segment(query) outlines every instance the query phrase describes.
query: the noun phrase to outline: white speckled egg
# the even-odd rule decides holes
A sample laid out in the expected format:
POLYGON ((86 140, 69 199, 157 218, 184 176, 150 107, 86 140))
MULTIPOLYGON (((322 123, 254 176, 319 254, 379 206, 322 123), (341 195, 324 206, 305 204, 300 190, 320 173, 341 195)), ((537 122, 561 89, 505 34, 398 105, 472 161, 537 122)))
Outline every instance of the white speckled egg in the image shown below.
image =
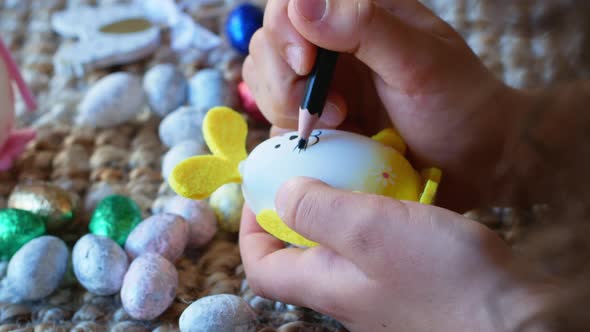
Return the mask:
POLYGON ((161 214, 157 214, 148 218, 139 224, 131 233, 127 239, 125 246, 127 253, 132 260, 138 256, 145 253, 157 253, 171 262, 175 262, 183 253, 188 240, 189 226, 183 217, 175 214, 165 213, 161 214))
POLYGON ((158 64, 150 69, 145 75, 143 81, 143 87, 147 96, 148 102, 153 112, 161 116, 165 116, 180 106, 183 105, 187 98, 188 84, 186 79, 181 71, 176 68, 173 64, 158 64))
POLYGON ((206 112, 210 109, 217 106, 237 107, 238 101, 237 86, 234 85, 226 81, 221 70, 214 68, 208 68, 199 71, 189 80, 189 103, 199 111, 206 112))
POLYGON ((180 332, 250 332, 256 331, 256 315, 249 305, 240 297, 233 295, 223 294, 219 294, 201 298, 184 310, 179 320, 180 332))
POLYGON ((196 108, 190 107, 182 106, 165 117, 160 124, 159 129, 159 136, 164 145, 170 148, 184 141, 192 140, 204 143, 202 135, 202 124, 205 112, 197 110, 196 108))
POLYGON ((177 144, 171 149, 166 153, 162 159, 162 177, 166 180, 176 166, 176 165, 188 158, 193 156, 202 155, 208 153, 207 149, 202 142, 194 140, 187 140, 177 144))
POLYGON ((199 248, 209 243, 215 235, 218 229, 216 216, 214 211, 206 201, 202 200, 194 200, 185 198, 181 196, 173 196, 167 200, 163 208, 163 212, 176 214, 182 216, 187 222, 189 226, 189 233, 187 246, 191 248, 199 248))
POLYGON ((64 277, 67 269, 69 254, 66 244, 60 239, 54 236, 43 236, 32 240, 19 249, 11 259, 8 266, 6 277, 6 281, 9 286, 11 293, 16 297, 22 300, 39 300, 49 295, 55 291, 64 277))
POLYGON ((79 113, 76 119, 76 124, 96 127, 110 127, 124 123, 138 115, 145 101, 145 97, 140 79, 130 73, 118 72, 106 76, 95 83, 95 84, 86 94, 79 106, 79 113))
POLYGON ((74 272, 80 284, 92 293, 103 296, 115 294, 121 289, 123 279, 129 265, 127 256, 122 248, 110 238, 91 234, 87 234, 79 239, 73 248, 72 257, 74 272))
POLYGON ((121 293, 121 299, 123 307, 128 314, 135 319, 144 320, 151 320, 162 314, 172 303, 175 297, 178 284, 178 274, 173 264, 161 256, 153 253, 147 253, 136 258, 131 264, 125 276, 121 293))

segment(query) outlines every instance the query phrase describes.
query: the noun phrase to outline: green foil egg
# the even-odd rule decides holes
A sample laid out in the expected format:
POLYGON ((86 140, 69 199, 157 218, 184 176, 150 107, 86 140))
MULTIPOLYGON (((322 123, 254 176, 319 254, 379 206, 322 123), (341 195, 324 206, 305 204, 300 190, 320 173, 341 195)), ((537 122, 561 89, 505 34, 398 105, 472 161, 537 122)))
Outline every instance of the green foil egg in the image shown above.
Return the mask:
POLYGON ((43 218, 28 211, 13 209, 0 209, 0 261, 7 261, 24 245, 31 240, 44 234, 46 230, 45 221, 43 218))
POLYGON ((220 187, 210 196, 209 201, 210 206, 212 207, 216 214, 219 225, 222 230, 233 233, 239 231, 242 209, 244 202, 244 200, 240 184, 234 183, 230 183, 220 187))
POLYGON ((97 206, 93 214, 89 225, 89 229, 91 233, 98 235, 109 237, 123 247, 128 236, 131 232, 142 220, 142 214, 139 206, 133 200, 128 197, 119 195, 111 195, 103 199, 97 206))

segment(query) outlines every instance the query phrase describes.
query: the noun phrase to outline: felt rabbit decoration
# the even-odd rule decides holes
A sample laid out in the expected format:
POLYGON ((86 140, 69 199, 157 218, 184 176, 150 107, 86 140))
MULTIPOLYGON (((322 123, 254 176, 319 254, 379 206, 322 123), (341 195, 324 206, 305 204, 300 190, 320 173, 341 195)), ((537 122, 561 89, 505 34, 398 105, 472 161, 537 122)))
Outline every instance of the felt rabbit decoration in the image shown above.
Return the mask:
POLYGON ((337 188, 353 191, 377 194, 402 200, 417 201, 430 205, 434 200, 442 174, 438 168, 429 168, 419 171, 415 170, 405 157, 406 146, 400 135, 393 129, 385 129, 372 138, 340 130, 317 130, 313 132, 306 151, 297 151, 297 132, 271 138, 261 143, 248 155, 245 148, 247 133, 247 123, 240 114, 228 107, 217 107, 210 110, 204 119, 203 128, 204 137, 212 154, 192 157, 178 164, 173 171, 169 180, 172 189, 181 196, 194 199, 204 199, 224 184, 232 182, 241 183, 245 200, 255 213, 261 227, 281 240, 302 247, 311 247, 318 244, 291 230, 280 218, 274 206, 276 192, 285 181, 296 176, 305 176, 319 179, 337 188))

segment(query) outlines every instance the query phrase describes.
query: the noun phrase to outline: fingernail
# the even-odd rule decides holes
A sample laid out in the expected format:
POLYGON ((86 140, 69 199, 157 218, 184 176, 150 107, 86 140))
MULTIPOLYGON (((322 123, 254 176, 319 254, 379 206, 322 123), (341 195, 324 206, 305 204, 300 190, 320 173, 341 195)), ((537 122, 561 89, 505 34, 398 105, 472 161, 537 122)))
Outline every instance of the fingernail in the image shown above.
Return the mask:
POLYGON ((343 120, 343 115, 339 108, 334 104, 329 102, 327 102, 325 108, 320 119, 321 122, 328 126, 335 127, 339 125, 340 125, 343 120))
POLYGON ((301 75, 303 70, 302 66, 303 64, 303 51, 302 47, 293 45, 289 45, 286 49, 286 55, 287 61, 291 67, 296 73, 301 75))
POLYGON ((327 0, 297 0, 295 6, 296 10, 302 17, 311 22, 319 20, 323 18, 325 14, 327 5, 327 0))

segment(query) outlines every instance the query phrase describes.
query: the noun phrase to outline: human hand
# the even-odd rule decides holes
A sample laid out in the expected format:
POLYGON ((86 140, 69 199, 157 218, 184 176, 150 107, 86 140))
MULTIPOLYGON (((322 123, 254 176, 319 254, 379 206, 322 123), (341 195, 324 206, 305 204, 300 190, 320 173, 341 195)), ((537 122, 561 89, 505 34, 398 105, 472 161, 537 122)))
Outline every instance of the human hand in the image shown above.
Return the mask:
POLYGON ((410 202, 397 201, 386 197, 337 190, 317 180, 298 178, 282 186, 276 198, 277 210, 286 224, 300 234, 321 244, 309 249, 289 248, 259 227, 252 212, 246 207, 243 213, 239 243, 247 278, 253 291, 263 297, 310 308, 339 320, 351 331, 461 331, 496 332, 512 330, 540 308, 539 287, 521 281, 509 272, 511 257, 510 249, 492 231, 455 213, 437 207, 410 202))
POLYGON ((263 27, 252 38, 249 55, 244 62, 243 75, 265 117, 274 125, 272 132, 297 128, 298 108, 304 90, 305 78, 312 68, 317 46, 343 53, 336 68, 334 81, 321 122, 323 128, 339 128, 370 134, 393 124, 409 146, 409 158, 418 168, 435 166, 443 170, 444 180, 439 191, 437 204, 458 211, 469 209, 484 201, 491 204, 499 180, 495 174, 507 139, 511 137, 515 110, 525 103, 521 93, 506 86, 489 72, 457 32, 416 0, 389 1, 351 0, 270 0, 267 5, 263 27))

